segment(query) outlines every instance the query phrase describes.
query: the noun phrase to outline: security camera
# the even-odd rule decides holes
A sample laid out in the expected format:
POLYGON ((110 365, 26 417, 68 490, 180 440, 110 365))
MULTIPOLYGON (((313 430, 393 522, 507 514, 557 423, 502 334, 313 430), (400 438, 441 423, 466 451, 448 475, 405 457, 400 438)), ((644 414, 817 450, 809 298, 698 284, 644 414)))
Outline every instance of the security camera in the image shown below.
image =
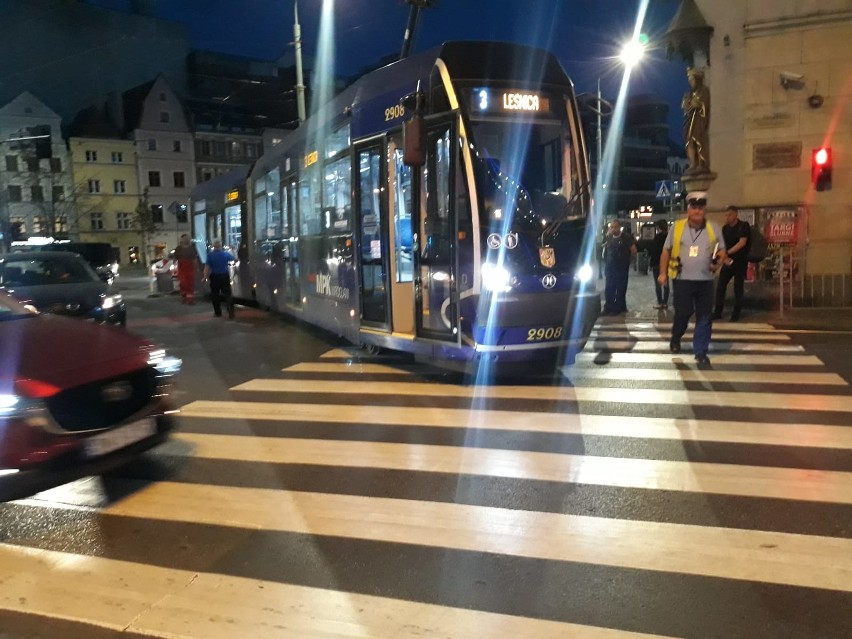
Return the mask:
POLYGON ((780 75, 780 82, 783 88, 787 88, 791 85, 800 85, 804 79, 804 75, 802 74, 785 71, 781 71, 779 75, 780 75))

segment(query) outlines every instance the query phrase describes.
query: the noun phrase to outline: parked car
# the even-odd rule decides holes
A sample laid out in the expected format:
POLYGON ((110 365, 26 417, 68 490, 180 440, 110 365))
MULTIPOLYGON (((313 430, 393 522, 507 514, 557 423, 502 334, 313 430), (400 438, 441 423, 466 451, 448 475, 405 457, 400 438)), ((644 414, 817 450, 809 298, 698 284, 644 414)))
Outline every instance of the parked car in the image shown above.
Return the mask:
POLYGON ((16 499, 86 476, 105 472, 165 440, 174 426, 167 397, 173 375, 179 372, 181 362, 141 337, 119 329, 33 311, 0 291, 0 501, 16 499))
POLYGON ((40 241, 32 242, 32 240, 12 242, 12 250, 16 252, 45 251, 61 251, 75 253, 81 256, 106 283, 112 284, 119 273, 118 249, 105 242, 79 242, 64 240, 52 240, 52 238, 44 238, 40 241))
POLYGON ((8 253, 0 261, 0 288, 18 300, 30 304, 40 311, 89 319, 101 323, 124 326, 126 322, 126 307, 120 294, 113 292, 108 284, 77 254, 53 251, 8 253))

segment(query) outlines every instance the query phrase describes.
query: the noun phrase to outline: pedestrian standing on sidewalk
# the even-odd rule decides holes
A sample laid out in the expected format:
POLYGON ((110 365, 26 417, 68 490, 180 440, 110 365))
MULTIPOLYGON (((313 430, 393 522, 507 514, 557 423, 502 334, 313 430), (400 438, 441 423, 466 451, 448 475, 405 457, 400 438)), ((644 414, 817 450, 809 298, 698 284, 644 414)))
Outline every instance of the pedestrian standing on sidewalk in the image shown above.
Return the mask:
POLYGON ((609 315, 616 315, 627 311, 626 302, 626 294, 628 282, 629 268, 637 253, 636 243, 632 235, 623 232, 620 222, 614 220, 609 223, 609 235, 606 240, 603 251, 606 281, 605 286, 605 302, 602 314, 609 315))
POLYGON ((736 206, 731 205, 726 208, 725 222, 722 231, 727 251, 728 260, 722 265, 716 288, 714 319, 721 319, 724 308, 725 295, 728 283, 734 278, 734 306, 730 321, 735 322, 740 319, 744 293, 744 283, 748 267, 748 258, 751 236, 751 230, 748 222, 738 219, 738 210, 736 206))
POLYGON ((177 271, 182 304, 195 304, 195 284, 197 268, 200 264, 200 260, 194 245, 187 234, 182 234, 179 243, 174 252, 174 258, 177 263, 177 271))
POLYGON ((668 232, 669 226, 667 220, 658 220, 656 223, 656 234, 652 241, 648 250, 650 263, 653 273, 657 303, 654 308, 660 310, 666 310, 668 305, 669 291, 669 287, 668 283, 662 285, 659 281, 660 269, 660 261, 668 232))
POLYGON ((713 277, 719 263, 724 263, 727 259, 723 237, 718 228, 706 219, 707 193, 694 191, 687 196, 687 218, 675 222, 667 236, 660 262, 659 284, 665 285, 671 276, 674 299, 674 316, 671 332, 670 349, 672 353, 681 353, 681 339, 694 312, 695 318, 693 341, 694 355, 699 367, 703 368, 710 365, 708 353, 712 330, 713 292, 713 277))
POLYGON ((232 253, 224 250, 220 239, 213 239, 213 249, 207 256, 207 260, 204 269, 204 278, 210 282, 211 298, 215 317, 222 317, 221 302, 225 302, 229 319, 234 319, 234 307, 232 296, 229 265, 237 260, 232 253))

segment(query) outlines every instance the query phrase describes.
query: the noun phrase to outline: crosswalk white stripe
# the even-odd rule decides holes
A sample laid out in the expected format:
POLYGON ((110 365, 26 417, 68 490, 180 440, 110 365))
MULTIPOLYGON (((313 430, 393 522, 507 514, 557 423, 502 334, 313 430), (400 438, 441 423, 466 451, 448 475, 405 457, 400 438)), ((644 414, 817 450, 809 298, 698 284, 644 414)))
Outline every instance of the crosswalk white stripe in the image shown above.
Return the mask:
POLYGON ((426 407, 353 405, 328 405, 292 403, 217 401, 197 400, 181 408, 181 418, 192 418, 319 423, 332 423, 344 425, 402 425, 448 428, 482 429, 539 433, 550 433, 633 438, 683 440, 783 446, 828 448, 852 450, 852 428, 814 424, 795 424, 622 416, 567 414, 560 413, 457 409, 426 407))
MULTIPOLYGON (((709 353, 745 352, 784 353, 804 352, 804 347, 800 345, 788 344, 753 343, 722 341, 713 340, 710 344, 709 353)), ((589 352, 612 350, 622 350, 636 352, 647 352, 662 351, 669 352, 669 341, 644 341, 605 339, 598 339, 588 343, 585 350, 589 352)))
MULTIPOLYGON (((646 381, 747 383, 843 386, 850 385, 843 378, 834 373, 772 372, 759 372, 728 370, 670 369, 650 368, 636 369, 598 366, 591 367, 575 366, 563 368, 564 376, 570 380, 585 379, 628 380, 646 381)), ((391 365, 362 362, 341 363, 337 362, 304 362, 284 368, 282 372, 295 373, 351 374, 382 374, 404 376, 410 376, 414 373, 423 373, 432 370, 425 367, 396 367, 391 365)))
POLYGON ((258 639, 279 639, 283 637, 311 637, 317 639, 339 639, 343 637, 367 637, 379 639, 420 639, 425 636, 446 637, 484 637, 515 636, 533 639, 652 639, 652 635, 508 615, 326 589, 148 565, 126 561, 0 544, 0 562, 6 573, 0 583, 0 608, 49 618, 82 621, 120 632, 137 633, 160 638, 193 637, 201 639, 232 639, 236 636, 258 639))
MULTIPOLYGON (((577 355, 577 362, 591 362, 604 357, 608 361, 615 363, 646 364, 686 364, 695 367, 695 363, 689 349, 689 344, 684 341, 685 352, 681 354, 643 353, 627 353, 623 352, 601 353, 585 350, 577 355)), ((713 366, 726 365, 747 365, 751 366, 760 365, 785 366, 824 366, 823 362, 816 356, 804 355, 790 355, 740 353, 736 354, 714 354, 711 360, 713 366)))
POLYGON ((785 384, 806 385, 843 386, 849 385, 842 377, 833 373, 801 373, 740 371, 732 370, 724 371, 712 370, 684 369, 679 370, 652 368, 637 369, 597 366, 599 367, 576 367, 563 367, 564 376, 572 381, 591 379, 610 380, 632 380, 644 382, 653 381, 719 383, 740 384, 785 384))
MULTIPOLYGON (((192 457, 235 460, 258 463, 301 464, 458 474, 605 486, 711 494, 719 494, 828 503, 852 504, 852 473, 810 470, 805 474, 799 469, 793 469, 680 461, 665 461, 463 447, 396 443, 254 437, 177 433, 176 442, 192 445, 192 457)), ((162 452, 170 453, 167 446, 162 452)))
POLYGON ((449 384, 389 381, 385 382, 313 380, 309 384, 297 379, 255 379, 232 387, 232 391, 273 392, 301 392, 343 395, 428 396, 473 399, 523 399, 548 401, 601 402, 690 406, 712 406, 728 408, 754 408, 790 410, 852 412, 852 397, 835 395, 787 394, 690 390, 659 390, 635 388, 619 388, 616 393, 612 389, 591 387, 502 386, 462 386, 449 384))
MULTIPOLYGON (((595 330, 655 330, 665 332, 669 332, 673 323, 670 321, 661 321, 623 320, 615 320, 598 321, 595 326, 595 330)), ((765 323, 757 323, 737 322, 735 323, 723 323, 721 324, 713 323, 717 330, 733 330, 739 332, 749 331, 766 332, 783 331, 787 329, 779 329, 771 324, 765 323)))
POLYGON ((333 536, 561 561, 754 581, 852 592, 852 540, 774 532, 720 528, 525 511, 450 503, 291 491, 188 484, 163 481, 151 485, 103 508, 108 515, 316 535, 333 536))
MULTIPOLYGON (((591 332, 590 339, 604 338, 609 339, 617 339, 628 337, 639 339, 658 340, 663 340, 667 342, 670 338, 670 331, 655 331, 641 330, 637 331, 625 330, 596 330, 591 332)), ((782 333, 768 333, 764 334, 755 332, 729 332, 713 331, 712 337, 713 341, 720 340, 776 341, 787 341, 791 339, 789 335, 782 333)), ((684 341, 691 340, 693 335, 692 331, 687 331, 683 337, 684 341)))

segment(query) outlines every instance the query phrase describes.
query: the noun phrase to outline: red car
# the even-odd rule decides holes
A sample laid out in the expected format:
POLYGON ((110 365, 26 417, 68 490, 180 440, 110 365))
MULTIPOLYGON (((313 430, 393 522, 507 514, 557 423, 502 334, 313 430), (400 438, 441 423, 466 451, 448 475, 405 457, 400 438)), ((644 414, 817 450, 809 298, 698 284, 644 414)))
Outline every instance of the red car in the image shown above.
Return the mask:
POLYGON ((165 440, 174 426, 167 397, 171 377, 179 371, 181 362, 142 338, 117 328, 32 311, 4 293, 0 293, 0 500, 17 499, 84 476, 105 472, 165 440))

